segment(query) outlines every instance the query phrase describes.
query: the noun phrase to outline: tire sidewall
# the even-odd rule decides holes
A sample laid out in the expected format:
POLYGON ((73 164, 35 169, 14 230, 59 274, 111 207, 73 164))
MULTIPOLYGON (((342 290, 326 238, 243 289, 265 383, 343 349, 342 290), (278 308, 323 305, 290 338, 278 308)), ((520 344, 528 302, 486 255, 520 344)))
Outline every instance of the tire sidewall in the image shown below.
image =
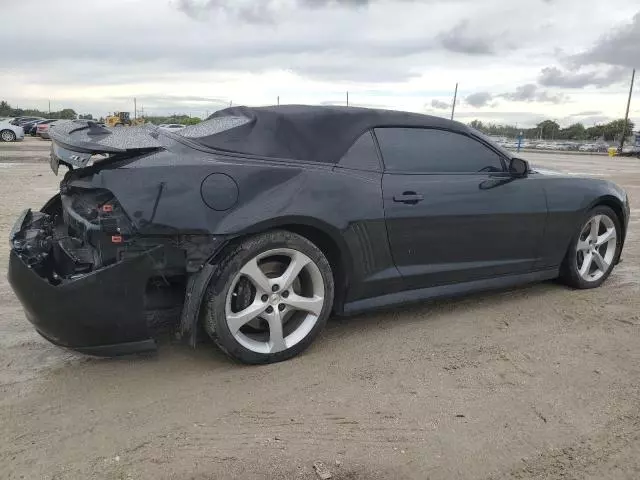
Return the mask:
POLYGON ((608 279, 620 256, 622 241, 622 231, 620 222, 617 215, 610 207, 604 206, 596 206, 587 213, 582 220, 575 235, 572 239, 567 255, 566 266, 570 284, 576 288, 585 289, 596 288, 602 285, 608 279), (580 235, 589 220, 597 215, 605 215, 613 221, 616 231, 616 250, 611 264, 605 273, 598 280, 589 282, 583 279, 579 273, 577 263, 577 243, 580 235))
POLYGON ((280 230, 267 232, 254 236, 230 246, 221 254, 219 266, 210 283, 205 294, 203 322, 206 330, 213 340, 227 355, 244 363, 259 364, 279 362, 290 358, 300 353, 310 345, 324 327, 332 310, 334 294, 334 283, 333 274, 329 263, 321 251, 307 239, 294 233, 280 230), (241 268, 250 260, 256 256, 267 251, 280 248, 295 249, 305 254, 318 266, 324 283, 325 301, 317 322, 307 336, 295 345, 283 351, 271 354, 263 354, 251 351, 239 343, 229 330, 226 320, 226 302, 232 282, 241 268))

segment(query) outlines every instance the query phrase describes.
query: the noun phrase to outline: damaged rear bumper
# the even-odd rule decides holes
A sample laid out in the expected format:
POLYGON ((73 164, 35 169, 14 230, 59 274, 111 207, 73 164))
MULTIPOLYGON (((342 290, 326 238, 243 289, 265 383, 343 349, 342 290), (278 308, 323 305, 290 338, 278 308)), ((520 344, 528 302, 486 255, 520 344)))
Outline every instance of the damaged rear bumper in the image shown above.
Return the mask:
POLYGON ((9 282, 24 308, 27 317, 41 335, 55 344, 87 354, 102 356, 114 356, 155 350, 157 344, 150 336, 144 313, 144 297, 146 284, 153 271, 152 255, 143 255, 125 260, 58 285, 54 285, 33 270, 16 251, 11 250, 8 274, 9 282))

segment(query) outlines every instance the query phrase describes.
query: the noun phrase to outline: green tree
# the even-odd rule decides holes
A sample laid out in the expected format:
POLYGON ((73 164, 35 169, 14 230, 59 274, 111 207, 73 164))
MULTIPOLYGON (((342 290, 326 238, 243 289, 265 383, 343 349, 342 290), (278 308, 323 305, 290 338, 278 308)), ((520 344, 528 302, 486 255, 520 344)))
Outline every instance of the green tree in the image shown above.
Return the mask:
POLYGON ((479 131, 485 132, 485 127, 481 121, 477 120, 473 120, 470 124, 471 127, 479 131))
POLYGON ((2 100, 4 101, 0 101, 0 116, 12 116, 12 112, 13 110, 9 104, 6 101, 2 100))
POLYGON ((635 126, 633 122, 629 121, 625 130, 625 119, 619 119, 611 122, 603 126, 603 133, 605 140, 610 141, 616 141, 621 139, 623 135, 626 137, 632 133, 635 126))
POLYGON ((557 138, 560 128, 559 124, 554 121, 550 120, 546 120, 536 125, 543 139, 553 139, 557 138))
POLYGON ((198 117, 191 117, 181 122, 185 125, 195 125, 202 122, 202 121, 203 120, 198 117))
POLYGON ((579 123, 575 123, 566 128, 560 130, 557 137, 558 139, 575 140, 582 140, 586 139, 586 129, 583 124, 579 123))
POLYGON ((78 118, 76 112, 72 109, 63 109, 63 110, 59 112, 59 116, 56 118, 65 119, 74 119, 78 118))
POLYGON ((595 125, 592 127, 587 128, 586 133, 586 138, 589 140, 598 140, 604 137, 604 128, 606 128, 602 125, 595 125))
POLYGON ((81 119, 88 120, 93 120, 93 118, 92 114, 82 114, 77 118, 81 119))

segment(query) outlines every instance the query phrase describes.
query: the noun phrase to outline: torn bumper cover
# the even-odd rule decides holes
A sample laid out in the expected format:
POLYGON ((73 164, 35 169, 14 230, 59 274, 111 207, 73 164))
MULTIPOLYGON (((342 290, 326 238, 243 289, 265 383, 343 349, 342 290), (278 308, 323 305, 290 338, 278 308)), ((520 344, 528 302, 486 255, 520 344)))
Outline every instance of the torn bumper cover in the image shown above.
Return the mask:
POLYGON ((155 350, 156 345, 149 332, 144 313, 144 297, 146 284, 153 271, 153 256, 144 254, 128 258, 98 270, 56 283, 47 278, 32 265, 28 264, 29 259, 16 249, 16 239, 30 224, 32 217, 30 210, 20 216, 11 233, 12 250, 10 256, 8 275, 9 282, 24 308, 27 317, 41 335, 53 343, 87 354, 101 356, 113 356, 155 350))

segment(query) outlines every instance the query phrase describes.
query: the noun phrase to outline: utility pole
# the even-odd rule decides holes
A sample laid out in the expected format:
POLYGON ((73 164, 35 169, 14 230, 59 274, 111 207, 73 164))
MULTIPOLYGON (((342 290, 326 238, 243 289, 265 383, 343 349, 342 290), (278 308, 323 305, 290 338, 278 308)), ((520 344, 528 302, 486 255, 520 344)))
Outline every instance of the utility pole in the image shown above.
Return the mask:
POLYGON ((627 105, 626 110, 624 125, 619 148, 619 152, 622 153, 623 148, 627 130, 628 126, 628 120, 631 100, 633 91, 635 76, 636 69, 634 68, 632 72, 632 76, 627 105))
POLYGON ((277 104, 279 107, 280 103, 280 96, 277 96, 277 104))
POLYGON ((137 119, 137 100, 134 96, 134 119, 138 120, 137 119))
POLYGON ((347 91, 346 94, 346 105, 348 108, 349 104, 349 91, 347 91))
POLYGON ((229 105, 231 108, 233 105, 233 104, 232 100, 230 100, 229 105))
POLYGON ((49 99, 48 104, 48 112, 50 116, 51 113, 51 103, 49 99))
POLYGON ((452 121, 454 118, 455 110, 457 99, 458 87, 458 83, 456 83, 454 94, 453 102, 452 106, 451 119, 452 121))

